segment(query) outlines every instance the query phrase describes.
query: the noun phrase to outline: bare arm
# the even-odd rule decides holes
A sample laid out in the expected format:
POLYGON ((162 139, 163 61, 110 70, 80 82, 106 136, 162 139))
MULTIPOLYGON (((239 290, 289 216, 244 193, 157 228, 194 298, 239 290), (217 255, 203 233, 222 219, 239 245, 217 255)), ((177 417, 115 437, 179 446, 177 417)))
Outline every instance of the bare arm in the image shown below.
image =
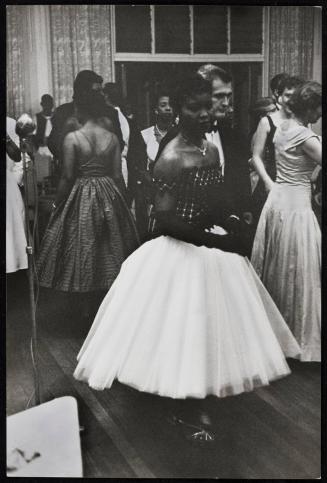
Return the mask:
POLYGON ((19 148, 18 147, 8 134, 7 133, 6 140, 6 152, 11 159, 15 162, 19 162, 21 159, 21 152, 19 148))
POLYGON ((113 132, 112 134, 113 138, 112 143, 111 156, 112 156, 111 160, 112 166, 112 178, 114 181, 120 192, 126 200, 127 194, 126 187, 122 173, 122 163, 120 145, 117 137, 113 132))
POLYGON ((67 198, 71 190, 73 183, 75 179, 75 166, 76 160, 75 149, 76 151, 75 138, 73 133, 68 133, 64 140, 63 147, 63 163, 62 174, 58 186, 58 190, 55 203, 56 207, 61 202, 67 198))
POLYGON ((270 191, 274 184, 273 180, 271 179, 266 170, 263 159, 264 159, 264 152, 267 139, 270 129, 267 119, 262 118, 259 123, 256 131, 253 138, 252 159, 252 163, 254 168, 263 182, 267 191, 270 191))
POLYGON ((243 248, 233 235, 221 235, 213 234, 192 226, 177 216, 175 212, 176 200, 174 189, 169 189, 162 191, 157 191, 155 199, 155 215, 158 225, 158 230, 160 234, 167 235, 179 240, 199 246, 205 246, 209 248, 218 248, 225 251, 243 254, 243 248))
POLYGON ((302 147, 304 152, 315 162, 320 165, 322 164, 322 145, 320 141, 315 137, 311 137, 304 142, 302 147))

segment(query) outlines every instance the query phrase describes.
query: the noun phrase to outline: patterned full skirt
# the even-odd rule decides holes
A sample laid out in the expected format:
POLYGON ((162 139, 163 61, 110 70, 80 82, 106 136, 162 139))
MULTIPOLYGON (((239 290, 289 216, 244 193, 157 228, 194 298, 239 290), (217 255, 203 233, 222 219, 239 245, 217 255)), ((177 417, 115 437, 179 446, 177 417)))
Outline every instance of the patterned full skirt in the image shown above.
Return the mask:
POLYGON ((113 181, 108 177, 81 177, 77 179, 67 200, 59 205, 52 214, 43 239, 37 261, 37 270, 39 282, 41 286, 64 291, 79 292, 85 292, 109 289, 119 272, 123 262, 139 245, 138 236, 133 218, 123 197, 113 181))

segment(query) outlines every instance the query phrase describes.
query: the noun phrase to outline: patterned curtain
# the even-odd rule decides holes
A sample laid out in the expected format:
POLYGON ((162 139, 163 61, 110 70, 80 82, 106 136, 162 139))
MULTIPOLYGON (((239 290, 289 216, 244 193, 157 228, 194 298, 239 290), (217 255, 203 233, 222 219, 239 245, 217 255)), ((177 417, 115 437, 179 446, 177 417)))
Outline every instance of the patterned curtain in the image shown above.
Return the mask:
POLYGON ((269 53, 269 79, 281 72, 285 72, 292 75, 296 75, 306 80, 312 79, 313 73, 313 55, 314 21, 314 7, 290 6, 280 6, 276 7, 270 7, 270 30, 269 53))
POLYGON ((22 21, 25 16, 26 6, 9 5, 7 8, 7 40, 6 44, 7 74, 6 81, 7 103, 7 114, 11 117, 16 118, 26 110, 26 97, 29 96, 29 81, 27 73, 27 65, 29 57, 28 52, 28 46, 26 40, 28 38, 27 27, 27 22, 22 21))
POLYGON ((50 27, 52 62, 53 84, 53 91, 56 106, 71 101, 73 90, 73 81, 79 70, 90 69, 101 75, 105 82, 111 81, 113 76, 112 65, 110 10, 110 5, 50 5, 50 27))

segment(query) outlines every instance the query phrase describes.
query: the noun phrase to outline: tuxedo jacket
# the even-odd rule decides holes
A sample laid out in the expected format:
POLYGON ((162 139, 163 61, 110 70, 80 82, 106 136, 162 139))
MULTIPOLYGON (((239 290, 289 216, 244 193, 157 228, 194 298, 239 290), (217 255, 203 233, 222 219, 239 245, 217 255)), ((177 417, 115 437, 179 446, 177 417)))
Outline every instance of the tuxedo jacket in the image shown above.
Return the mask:
MULTIPOLYGON (((40 112, 36 114, 36 132, 34 136, 34 141, 36 148, 43 144, 44 140, 47 119, 43 116, 42 112, 40 112)), ((52 117, 50 121, 52 125, 52 117)))
POLYGON ((247 211, 251 211, 251 190, 247 150, 247 139, 240 133, 238 129, 233 128, 226 124, 221 124, 218 128, 221 140, 225 161, 224 182, 226 191, 230 196, 234 207, 238 216, 247 211))
POLYGON ((147 159, 146 146, 143 137, 134 120, 126 118, 128 122, 130 130, 129 145, 126 160, 127 160, 128 178, 128 185, 127 187, 131 202, 135 197, 136 193, 137 185, 143 183, 143 178, 146 171, 147 165, 147 159))
MULTIPOLYGON (((48 146, 50 150, 55 157, 60 160, 62 159, 62 147, 64 138, 67 133, 65 130, 65 124, 68 119, 74 115, 75 110, 74 101, 69 103, 63 104, 56 109, 52 118, 52 130, 48 139, 48 146)), ((123 148, 124 144, 117 111, 112 107, 106 105, 106 115, 111 121, 113 125, 113 131, 117 136, 120 143, 121 151, 123 148)))

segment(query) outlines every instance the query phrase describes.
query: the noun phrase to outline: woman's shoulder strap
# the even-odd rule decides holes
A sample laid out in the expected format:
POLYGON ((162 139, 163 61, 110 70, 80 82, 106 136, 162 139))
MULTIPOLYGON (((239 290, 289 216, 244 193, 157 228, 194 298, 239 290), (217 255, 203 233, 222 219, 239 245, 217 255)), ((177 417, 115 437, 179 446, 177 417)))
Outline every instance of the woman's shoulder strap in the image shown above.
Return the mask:
POLYGON ((271 117, 271 116, 268 115, 264 117, 268 118, 267 119, 271 130, 275 130, 276 128, 276 127, 271 117))

